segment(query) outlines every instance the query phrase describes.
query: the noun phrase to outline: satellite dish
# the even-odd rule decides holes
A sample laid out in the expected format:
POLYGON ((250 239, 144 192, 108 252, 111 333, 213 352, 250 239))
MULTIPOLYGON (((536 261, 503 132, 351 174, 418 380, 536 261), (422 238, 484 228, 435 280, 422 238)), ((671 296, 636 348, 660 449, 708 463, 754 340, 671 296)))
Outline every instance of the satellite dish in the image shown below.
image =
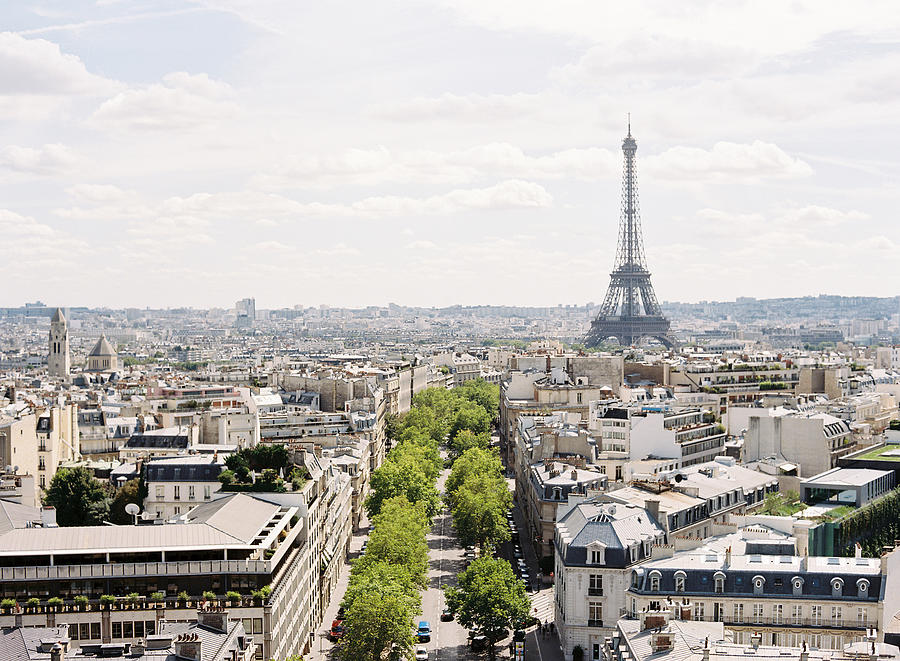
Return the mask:
POLYGON ((139 514, 141 510, 140 506, 134 503, 130 503, 125 506, 125 511, 130 515, 135 516, 139 514))

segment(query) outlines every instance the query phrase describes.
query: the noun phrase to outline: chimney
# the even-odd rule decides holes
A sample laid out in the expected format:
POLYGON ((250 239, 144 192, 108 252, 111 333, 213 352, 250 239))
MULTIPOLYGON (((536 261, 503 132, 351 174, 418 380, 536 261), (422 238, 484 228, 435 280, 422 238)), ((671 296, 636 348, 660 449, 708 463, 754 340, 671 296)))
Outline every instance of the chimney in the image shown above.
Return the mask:
POLYGON ((800 661, 809 661, 809 654, 808 647, 806 641, 802 641, 801 649, 800 654, 800 661))
POLYGON ((51 527, 57 527, 57 515, 55 507, 51 506, 43 506, 41 509, 41 519, 42 527, 46 528, 51 527))
POLYGON ((668 624, 669 614, 667 611, 641 611, 641 631, 645 631, 651 629, 656 629, 664 627, 668 624))
POLYGON ((211 608, 207 609, 198 609, 197 613, 198 617, 197 619, 198 625, 210 629, 223 633, 227 633, 228 611, 221 608, 211 608))
POLYGON ((50 661, 63 661, 63 648, 61 644, 57 642, 53 646, 50 651, 50 661))
POLYGON ((198 633, 184 633, 178 635, 174 641, 174 651, 177 658, 189 661, 202 661, 201 650, 201 641, 198 633))
POLYGON ((731 546, 729 545, 726 550, 725 555, 725 567, 726 569, 730 567, 731 559, 731 552, 732 554, 731 546))
POLYGON ((659 521, 659 501, 655 499, 645 499, 645 508, 652 516, 656 521, 659 521))
POLYGON ((707 636, 704 641, 704 646, 702 652, 703 657, 703 661, 710 661, 710 650, 709 637, 707 636))
POLYGON ((674 645, 673 634, 667 631, 656 631, 651 634, 651 644, 653 653, 657 653, 667 651, 673 649, 674 645))
POLYGON ((577 482, 578 477, 577 476, 577 470, 573 469, 571 473, 571 480, 577 482))
POLYGON ((855 548, 855 558, 861 558, 862 556, 862 548, 860 543, 856 541, 855 548))

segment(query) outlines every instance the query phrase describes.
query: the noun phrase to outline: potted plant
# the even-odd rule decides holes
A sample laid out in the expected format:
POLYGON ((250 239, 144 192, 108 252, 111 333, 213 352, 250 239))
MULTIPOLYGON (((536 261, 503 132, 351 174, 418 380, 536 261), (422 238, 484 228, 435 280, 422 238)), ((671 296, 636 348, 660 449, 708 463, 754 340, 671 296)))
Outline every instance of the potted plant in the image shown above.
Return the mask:
POLYGON ((79 611, 83 611, 87 610, 89 599, 86 595, 76 595, 74 598, 75 605, 79 611))
POLYGON ((239 592, 233 591, 227 591, 225 597, 228 606, 239 606, 242 602, 242 598, 239 592))
POLYGON ((140 601, 141 595, 136 592, 131 592, 126 597, 126 601, 131 609, 136 609, 140 601))
POLYGON ((179 603, 180 607, 185 607, 189 600, 189 594, 185 591, 180 591, 177 596, 177 600, 179 603))
POLYGON ((164 605, 165 599, 165 593, 160 591, 156 591, 151 593, 149 597, 150 601, 157 607, 164 605))
POLYGON ((5 598, 0 601, 0 609, 5 615, 11 612, 13 608, 15 608, 16 604, 15 600, 10 598, 5 598))
POLYGON ((252 590, 251 597, 253 604, 258 606, 263 604, 264 598, 262 590, 252 590))
POLYGON ((47 600, 47 605, 51 612, 57 612, 63 605, 63 600, 59 597, 52 597, 47 600))
POLYGON ((104 594, 100 596, 100 602, 101 608, 106 607, 107 610, 111 610, 113 606, 116 602, 116 597, 112 595, 104 594))
POLYGON ((214 592, 208 591, 204 591, 202 595, 203 601, 208 602, 216 602, 216 596, 214 592))
POLYGON ((40 599, 36 597, 31 597, 26 601, 26 606, 29 612, 36 612, 40 605, 40 599))

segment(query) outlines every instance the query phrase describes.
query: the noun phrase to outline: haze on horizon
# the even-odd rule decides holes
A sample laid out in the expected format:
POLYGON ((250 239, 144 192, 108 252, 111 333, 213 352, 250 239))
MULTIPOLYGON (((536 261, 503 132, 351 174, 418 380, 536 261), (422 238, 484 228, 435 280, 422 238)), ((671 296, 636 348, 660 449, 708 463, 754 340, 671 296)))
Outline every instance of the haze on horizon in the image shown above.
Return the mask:
POLYGON ((236 299, 254 295, 259 309, 328 303, 335 306, 557 305, 601 301, 614 260, 621 177, 621 143, 628 111, 636 139, 643 228, 650 270, 659 300, 688 301, 815 295, 895 296, 900 290, 898 204, 900 17, 893 2, 636 3, 610 7, 587 1, 489 0, 393 0, 377 3, 331 2, 301 7, 287 0, 44 0, 3 5, 0 52, 0 306, 40 299, 50 304, 122 307, 231 307, 236 299))

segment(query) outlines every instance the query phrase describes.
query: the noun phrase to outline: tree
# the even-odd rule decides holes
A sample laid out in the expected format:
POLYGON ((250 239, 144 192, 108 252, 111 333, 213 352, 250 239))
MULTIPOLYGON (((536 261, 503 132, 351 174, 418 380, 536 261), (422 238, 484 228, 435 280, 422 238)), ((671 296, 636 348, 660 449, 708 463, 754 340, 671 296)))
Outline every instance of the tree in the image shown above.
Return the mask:
POLYGON ((369 565, 383 562, 402 567, 412 582, 421 587, 425 587, 428 567, 428 550, 426 536, 429 520, 423 503, 411 504, 403 495, 383 501, 380 514, 374 517, 375 528, 369 536, 366 553, 354 563, 354 571, 365 571, 369 565))
POLYGON ((236 481, 244 483, 250 482, 251 478, 250 473, 250 465, 243 453, 237 452, 226 457, 225 463, 229 471, 231 471, 236 481))
POLYGON ((111 503, 109 510, 109 521, 116 524, 123 525, 133 524, 133 516, 124 511, 127 504, 133 503, 138 505, 142 505, 142 499, 140 493, 140 480, 136 478, 126 482, 116 493, 111 503))
POLYGON ((345 661, 381 661, 387 652, 391 659, 409 658, 414 643, 411 624, 420 611, 420 599, 418 594, 410 595, 400 583, 380 580, 376 577, 362 578, 357 584, 355 596, 346 608, 345 630, 340 643, 338 656, 345 661))
POLYGON ((369 517, 373 518, 379 514, 384 501, 397 496, 403 496, 411 503, 423 502, 429 520, 440 510, 440 497, 434 485, 434 481, 429 479, 426 469, 411 455, 402 455, 395 461, 392 452, 389 460, 373 472, 370 481, 371 490, 365 504, 369 517))
POLYGON ((58 470, 51 481, 44 498, 44 503, 56 508, 58 525, 63 526, 81 526, 98 525, 108 518, 111 500, 108 487, 94 478, 92 472, 83 466, 74 468, 62 468, 58 470))
POLYGON ((489 434, 485 433, 476 433, 468 429, 463 429, 450 440, 450 450, 451 458, 455 459, 471 448, 477 448, 487 450, 490 446, 491 440, 489 434))
POLYGON ((432 409, 422 406, 414 406, 404 417, 400 426, 400 439, 404 430, 413 427, 423 432, 439 443, 443 442, 446 437, 448 429, 448 423, 440 419, 432 409))
POLYGON ((482 407, 489 416, 492 421, 498 416, 499 410, 499 385, 494 385, 487 382, 482 379, 475 379, 466 382, 453 390, 457 395, 482 407))
POLYGON ((480 473, 502 475, 502 467, 498 454, 492 450, 485 450, 478 448, 471 448, 466 451, 453 463, 453 467, 445 483, 445 487, 449 500, 452 504, 457 490, 470 475, 480 473))
POLYGON ((443 462, 438 445, 429 437, 422 434, 420 438, 413 437, 405 431, 404 438, 390 453, 390 460, 398 462, 409 456, 420 465, 430 481, 435 482, 443 467, 443 462))
POLYGON ((466 401, 458 409, 452 422, 450 429, 450 437, 452 441, 462 430, 469 430, 476 434, 484 433, 489 435, 491 422, 491 418, 487 412, 480 406, 472 402, 466 401))
POLYGON ((491 473, 476 473, 469 476, 456 491, 453 500, 453 524, 462 543, 467 546, 478 544, 484 553, 488 548, 510 539, 510 532, 506 514, 511 504, 512 498, 504 478, 491 473))
POLYGON ((445 590, 448 607, 455 613, 460 624, 467 628, 476 630, 489 640, 490 659, 496 659, 494 645, 506 636, 509 629, 515 622, 526 619, 529 614, 530 604, 524 585, 515 575, 508 561, 487 556, 483 556, 476 559, 458 578, 458 587, 447 586, 445 590))

